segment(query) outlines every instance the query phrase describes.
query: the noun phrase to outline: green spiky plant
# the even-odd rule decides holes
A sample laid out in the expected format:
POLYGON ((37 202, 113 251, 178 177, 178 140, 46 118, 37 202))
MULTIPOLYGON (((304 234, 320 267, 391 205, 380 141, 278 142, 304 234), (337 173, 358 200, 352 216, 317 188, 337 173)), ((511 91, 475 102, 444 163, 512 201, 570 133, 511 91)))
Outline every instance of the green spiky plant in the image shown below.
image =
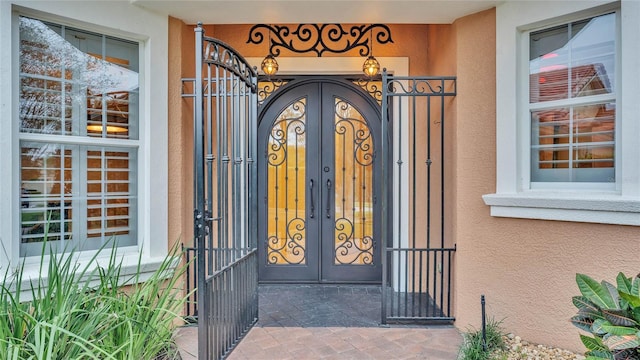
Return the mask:
POLYGON ((80 263, 74 251, 58 254, 52 251, 48 262, 40 261, 40 274, 46 274, 46 281, 41 277, 31 280, 25 278, 23 266, 12 273, 6 268, 0 286, 0 360, 37 359, 171 359, 178 358, 172 342, 172 333, 186 298, 178 286, 187 265, 176 266, 180 255, 176 247, 149 278, 143 282, 140 276, 141 266, 139 260, 136 274, 127 277, 122 274, 123 265, 116 253, 116 247, 110 242, 112 248, 105 266, 94 266, 100 254, 107 250, 103 247, 88 261, 80 263), (22 301, 21 296, 25 290, 31 295, 30 301, 22 301))
POLYGON ((579 335, 587 350, 586 354, 588 360, 609 359, 613 360, 626 359, 640 359, 640 274, 633 278, 626 277, 623 273, 618 273, 615 286, 607 281, 598 282, 584 274, 576 274, 576 282, 582 295, 573 297, 573 303, 578 309, 578 313, 571 320, 573 324, 579 328, 592 334, 594 336, 579 335))
POLYGON ((486 350, 481 329, 471 329, 463 334, 463 342, 459 350, 458 360, 496 360, 504 358, 505 343, 503 338, 504 332, 502 326, 502 321, 498 321, 491 317, 487 319, 485 336, 486 338, 486 350))

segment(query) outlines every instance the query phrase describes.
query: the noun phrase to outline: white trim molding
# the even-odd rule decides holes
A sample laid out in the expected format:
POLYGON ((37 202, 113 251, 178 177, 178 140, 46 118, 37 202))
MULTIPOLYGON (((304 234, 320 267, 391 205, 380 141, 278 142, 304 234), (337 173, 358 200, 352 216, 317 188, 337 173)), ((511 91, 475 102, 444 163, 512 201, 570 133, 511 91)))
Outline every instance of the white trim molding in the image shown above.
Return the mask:
POLYGON ((545 2, 525 1, 511 1, 500 4, 496 9, 496 163, 496 193, 482 196, 485 204, 491 207, 491 216, 504 217, 615 224, 640 226, 640 42, 636 41, 640 30, 640 2, 631 0, 613 1, 581 1, 557 1, 550 5, 545 2), (521 85, 528 78, 527 59, 523 59, 523 49, 528 49, 528 42, 523 34, 530 30, 542 28, 604 13, 613 10, 620 11, 620 41, 618 69, 616 110, 619 118, 616 124, 616 186, 605 187, 600 184, 544 184, 543 188, 530 182, 530 126, 528 114, 528 88, 521 85))
POLYGON ((508 217, 551 220, 586 222, 640 226, 640 200, 613 195, 591 195, 587 196, 577 194, 569 195, 561 193, 554 193, 544 192, 540 194, 530 193, 517 195, 499 194, 483 195, 484 202, 491 207, 491 215, 498 217, 508 217))

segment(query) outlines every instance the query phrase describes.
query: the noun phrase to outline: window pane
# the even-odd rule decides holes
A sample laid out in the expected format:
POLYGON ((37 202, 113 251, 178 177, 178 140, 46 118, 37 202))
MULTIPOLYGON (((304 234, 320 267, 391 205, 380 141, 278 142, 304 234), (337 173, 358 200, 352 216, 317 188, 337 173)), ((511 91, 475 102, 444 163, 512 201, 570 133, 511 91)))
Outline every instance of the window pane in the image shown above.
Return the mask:
POLYGON ((68 135, 85 135, 97 137, 132 139, 138 139, 138 114, 137 110, 138 76, 138 44, 57 25, 46 24, 34 19, 20 18, 20 116, 22 132, 68 135))
POLYGON ((615 46, 616 33, 615 14, 607 14, 601 16, 531 33, 530 38, 530 103, 555 100, 609 93, 614 92, 615 70, 615 46))
POLYGON ((87 237, 92 238, 105 238, 117 236, 119 240, 119 245, 132 245, 136 242, 130 235, 135 232, 135 202, 137 198, 137 193, 135 181, 135 154, 131 151, 106 148, 93 148, 88 148, 87 157, 87 237))
POLYGON ((531 112, 532 134, 532 157, 531 180, 537 182, 615 182, 615 102, 549 109, 531 112))
POLYGON ((45 238, 56 251, 74 248, 79 250, 96 249, 112 237, 116 238, 119 246, 135 245, 137 237, 137 167, 136 150, 46 143, 24 142, 21 145, 21 220, 22 224, 21 247, 21 256, 40 255, 45 238))
MULTIPOLYGON (((56 244, 72 238, 72 218, 74 210, 73 194, 76 190, 73 185, 72 179, 73 175, 72 166, 73 157, 77 155, 77 146, 54 144, 23 143, 21 147, 21 200, 21 244, 40 243, 46 238, 49 242, 56 244)), ((38 251, 42 250, 41 245, 37 245, 38 251)))

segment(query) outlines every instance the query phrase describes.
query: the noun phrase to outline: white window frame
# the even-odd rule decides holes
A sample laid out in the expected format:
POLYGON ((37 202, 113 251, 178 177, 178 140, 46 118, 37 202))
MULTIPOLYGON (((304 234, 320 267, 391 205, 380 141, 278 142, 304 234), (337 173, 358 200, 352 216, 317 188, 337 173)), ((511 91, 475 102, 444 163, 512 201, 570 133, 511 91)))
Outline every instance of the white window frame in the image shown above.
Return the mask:
MULTIPOLYGON (((19 135, 19 124, 13 120, 17 118, 19 97, 18 85, 19 53, 19 15, 139 42, 139 129, 138 174, 138 233, 137 246, 118 248, 118 254, 123 260, 123 278, 136 272, 139 258, 142 263, 142 273, 140 279, 144 281, 157 268, 168 253, 168 231, 167 227, 168 165, 168 21, 166 16, 155 14, 126 2, 89 2, 83 3, 60 1, 33 2, 32 1, 0 1, 0 155, 0 249, 0 270, 13 269, 24 264, 24 281, 39 276, 40 257, 20 258, 19 251, 20 232, 19 135)), ((87 261, 96 253, 92 250, 77 253, 80 264, 87 261)), ((108 262, 109 252, 104 252, 97 260, 96 266, 108 262)))
MULTIPOLYGON (((18 130, 18 136, 19 148, 23 143, 34 144, 50 144, 69 145, 73 148, 71 158, 72 165, 71 170, 73 174, 72 186, 80 197, 88 196, 87 187, 87 177, 89 170, 87 162, 87 158, 90 151, 100 151, 102 157, 104 156, 103 151, 131 151, 132 157, 127 159, 137 165, 137 155, 140 151, 140 142, 138 138, 138 97, 137 92, 129 94, 129 99, 136 98, 132 103, 137 105, 130 109, 129 114, 135 115, 135 121, 128 125, 134 130, 136 135, 125 139, 101 137, 87 137, 86 122, 86 114, 88 110, 86 104, 88 95, 80 94, 83 98, 80 103, 72 106, 72 125, 79 135, 67 134, 58 134, 52 135, 35 132, 18 130)), ((86 201, 72 199, 73 218, 65 220, 71 221, 72 229, 71 239, 65 241, 59 245, 76 247, 86 245, 85 242, 97 246, 111 238, 95 237, 86 240, 82 237, 88 234, 87 223, 88 219, 87 214, 88 205, 86 201)), ((134 177, 130 179, 131 193, 135 195, 135 200, 128 204, 132 210, 129 214, 130 222, 134 223, 125 241, 129 243, 132 241, 137 242, 137 232, 138 218, 137 204, 138 200, 137 191, 138 166, 132 166, 130 170, 134 177)), ((41 254, 43 242, 40 241, 21 245, 20 256, 26 258, 41 254), (25 251, 33 255, 24 255, 25 251)), ((101 37, 101 46, 100 55, 107 56, 112 56, 112 54, 106 54, 105 34, 100 34, 90 33, 101 37)), ((66 25, 59 25, 64 29, 62 34, 76 34, 79 30, 66 25)), ((101 192, 102 208, 101 222, 109 217, 105 215, 104 188, 101 192)), ((139 56, 140 42, 135 41, 137 50, 131 49, 128 55, 139 56)), ((103 118, 106 113, 104 94, 100 94, 103 104, 103 118)), ((138 58, 132 65, 138 68, 138 58)), ((20 164, 18 172, 22 170, 22 164, 20 164)), ((26 179, 21 179, 20 184, 24 183, 26 179)), ((109 180, 101 182, 104 186, 109 180)), ((103 173, 107 168, 101 168, 103 173)), ((80 34, 87 34, 80 30, 80 34)), ((35 78, 39 75, 31 76, 35 78)))
POLYGON ((640 226, 640 126, 640 44, 637 40, 637 35, 640 31, 640 3, 631 0, 615 1, 559 1, 552 4, 531 1, 523 2, 506 2, 496 7, 496 193, 483 196, 484 202, 491 207, 491 216, 631 225, 640 226), (615 188, 606 189, 593 184, 555 183, 533 186, 530 180, 531 142, 530 117, 528 107, 528 57, 524 59, 528 52, 529 31, 599 15, 614 10, 620 11, 619 60, 617 64, 616 107, 617 116, 616 129, 616 179, 615 188))

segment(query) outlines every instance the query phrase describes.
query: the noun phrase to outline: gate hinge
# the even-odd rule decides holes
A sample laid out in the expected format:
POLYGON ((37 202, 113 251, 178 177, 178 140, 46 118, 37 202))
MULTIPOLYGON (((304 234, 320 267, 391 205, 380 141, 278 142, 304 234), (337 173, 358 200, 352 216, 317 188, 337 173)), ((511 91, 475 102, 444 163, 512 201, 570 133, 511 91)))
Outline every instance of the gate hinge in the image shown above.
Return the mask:
POLYGON ((373 199, 373 203, 376 204, 377 204, 377 196, 374 196, 373 199))
POLYGON ((431 159, 427 159, 426 162, 426 163, 429 167, 432 163, 432 160, 431 159))

